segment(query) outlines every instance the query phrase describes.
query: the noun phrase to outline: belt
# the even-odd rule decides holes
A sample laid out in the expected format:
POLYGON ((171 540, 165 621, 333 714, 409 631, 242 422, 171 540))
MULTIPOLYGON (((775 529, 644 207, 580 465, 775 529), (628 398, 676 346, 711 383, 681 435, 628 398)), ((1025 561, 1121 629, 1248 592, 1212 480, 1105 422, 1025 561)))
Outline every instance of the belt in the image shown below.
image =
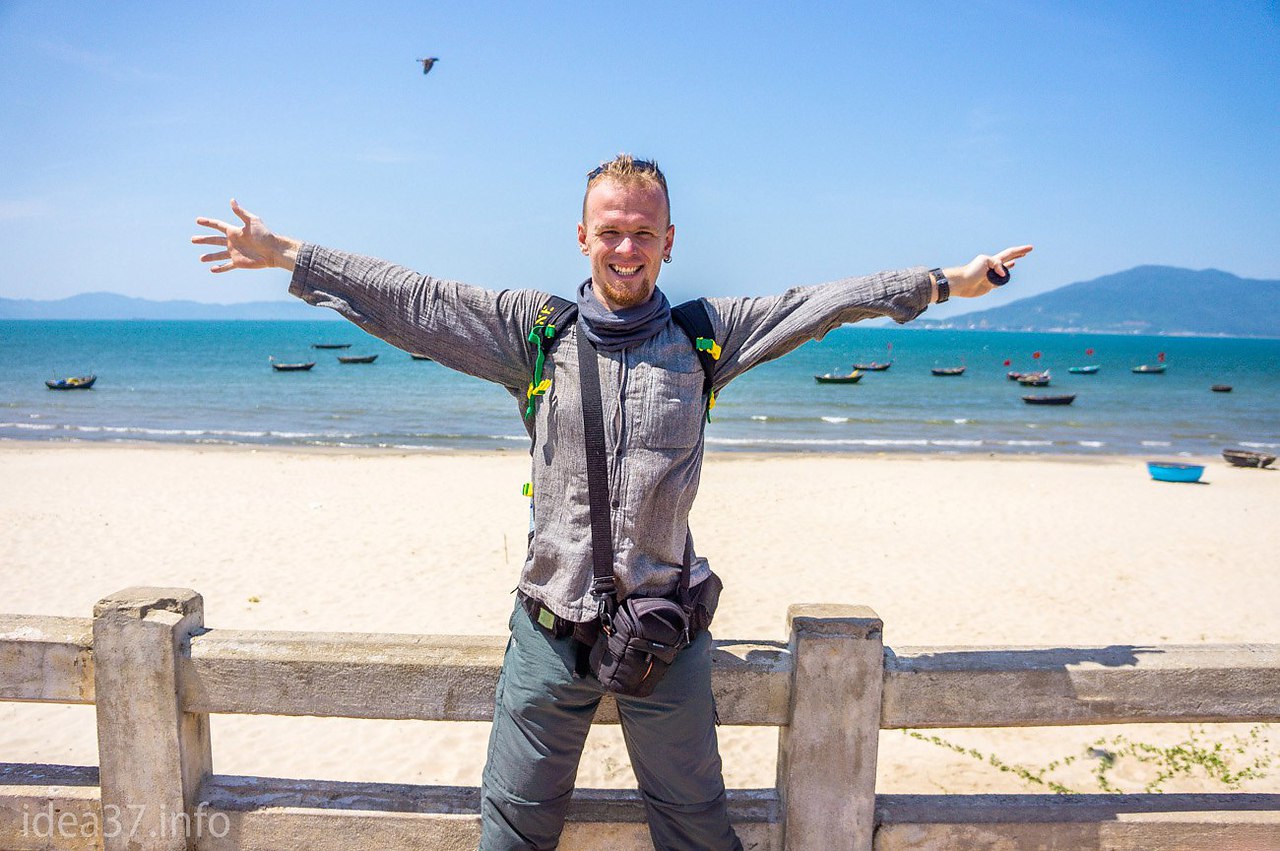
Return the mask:
POLYGON ((556 638, 564 638, 572 635, 578 624, 557 615, 548 609, 538 600, 522 592, 516 592, 520 603, 535 624, 556 638))

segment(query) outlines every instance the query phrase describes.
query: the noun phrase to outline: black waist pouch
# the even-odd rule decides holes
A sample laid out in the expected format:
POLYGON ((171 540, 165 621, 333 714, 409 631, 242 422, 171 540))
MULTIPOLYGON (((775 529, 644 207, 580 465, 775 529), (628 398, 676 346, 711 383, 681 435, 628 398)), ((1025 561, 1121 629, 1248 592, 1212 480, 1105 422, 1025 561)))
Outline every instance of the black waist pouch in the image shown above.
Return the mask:
POLYGON ((589 655, 589 669, 607 690, 624 695, 643 697, 650 695, 675 659, 678 652, 690 643, 689 615, 678 602, 666 598, 634 597, 623 600, 612 613, 602 616, 600 633, 589 655))
POLYGON ((634 597, 625 599, 613 612, 602 617, 588 659, 589 669, 609 691, 625 695, 643 697, 651 694, 680 651, 689 644, 693 636, 710 626, 723 584, 713 572, 708 578, 690 590, 688 607, 668 598, 634 597))

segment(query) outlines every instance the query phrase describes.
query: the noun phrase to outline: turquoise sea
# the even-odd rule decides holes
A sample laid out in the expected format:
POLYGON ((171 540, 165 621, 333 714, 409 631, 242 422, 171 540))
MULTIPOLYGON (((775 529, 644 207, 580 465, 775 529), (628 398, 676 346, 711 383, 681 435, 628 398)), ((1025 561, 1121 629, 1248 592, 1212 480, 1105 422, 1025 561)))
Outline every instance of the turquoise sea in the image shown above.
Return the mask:
MULTIPOLYGON (((893 451, 1174 455, 1215 454, 1227 446, 1280 449, 1280 340, 939 331, 850 326, 751 372, 723 391, 707 434, 711 450, 790 451, 893 451), (892 343, 892 367, 852 385, 818 385, 814 374, 847 371, 854 361, 884 360, 892 343), (1004 378, 1009 369, 1049 368, 1053 378, 1050 388, 1028 389, 1004 378), (1032 393, 1076 393, 1075 403, 1065 407, 1030 406, 1020 397, 1032 393), (1133 375, 1131 366, 1155 362, 1163 351, 1168 370, 1162 375, 1133 375), (931 366, 967 366, 961 377, 933 377, 931 366), (1070 375, 1068 366, 1100 364, 1096 376, 1070 375), (1212 384, 1232 384, 1231 393, 1211 393, 1212 384)), ((0 321, 0 439, 39 441, 131 441, 221 444, 458 449, 521 448, 528 443, 514 403, 504 389, 419 361, 347 324, 330 322, 0 321), (91 373, 99 377, 92 391, 54 392, 45 388, 44 379, 91 373), (311 372, 276 373, 267 357, 283 361, 316 360, 311 372), (340 365, 337 354, 379 354, 372 365, 340 365), (347 351, 315 350, 316 342, 350 342, 347 351)))

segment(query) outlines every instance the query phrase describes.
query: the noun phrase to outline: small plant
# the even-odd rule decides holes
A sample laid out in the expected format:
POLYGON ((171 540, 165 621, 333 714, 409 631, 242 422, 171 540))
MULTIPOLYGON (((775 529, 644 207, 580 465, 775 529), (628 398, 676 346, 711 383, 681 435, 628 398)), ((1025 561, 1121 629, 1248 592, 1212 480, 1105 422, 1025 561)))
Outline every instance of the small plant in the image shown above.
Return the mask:
POLYGON ((1055 759, 1040 767, 1007 762, 995 753, 985 754, 977 749, 964 746, 936 735, 928 735, 916 730, 903 730, 906 735, 982 762, 1000 771, 1013 774, 1029 785, 1040 786, 1058 794, 1080 794, 1081 790, 1075 789, 1052 777, 1053 773, 1082 759, 1097 759, 1092 774, 1099 790, 1108 793, 1125 793, 1113 778, 1113 769, 1128 760, 1139 763, 1150 780, 1143 785, 1143 791, 1150 793, 1162 792, 1167 781, 1200 773, 1207 779, 1234 791, 1246 781, 1263 778, 1278 756, 1265 734, 1270 725, 1258 725, 1244 734, 1217 741, 1207 738, 1203 728, 1192 728, 1184 740, 1167 747, 1132 740, 1124 734, 1096 739, 1080 753, 1055 759))

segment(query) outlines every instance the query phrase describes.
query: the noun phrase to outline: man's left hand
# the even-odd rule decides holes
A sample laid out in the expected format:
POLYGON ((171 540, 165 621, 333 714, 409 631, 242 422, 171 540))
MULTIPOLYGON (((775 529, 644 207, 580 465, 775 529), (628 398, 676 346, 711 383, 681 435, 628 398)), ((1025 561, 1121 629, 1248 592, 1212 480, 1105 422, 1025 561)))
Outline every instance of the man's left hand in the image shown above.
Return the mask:
POLYGON ((950 294, 954 297, 975 297, 983 295, 996 288, 987 277, 988 271, 993 271, 999 276, 1004 277, 1015 266, 1017 261, 1032 251, 1034 246, 1025 245, 1008 248, 994 255, 979 255, 962 267, 950 267, 943 270, 950 283, 950 294))

